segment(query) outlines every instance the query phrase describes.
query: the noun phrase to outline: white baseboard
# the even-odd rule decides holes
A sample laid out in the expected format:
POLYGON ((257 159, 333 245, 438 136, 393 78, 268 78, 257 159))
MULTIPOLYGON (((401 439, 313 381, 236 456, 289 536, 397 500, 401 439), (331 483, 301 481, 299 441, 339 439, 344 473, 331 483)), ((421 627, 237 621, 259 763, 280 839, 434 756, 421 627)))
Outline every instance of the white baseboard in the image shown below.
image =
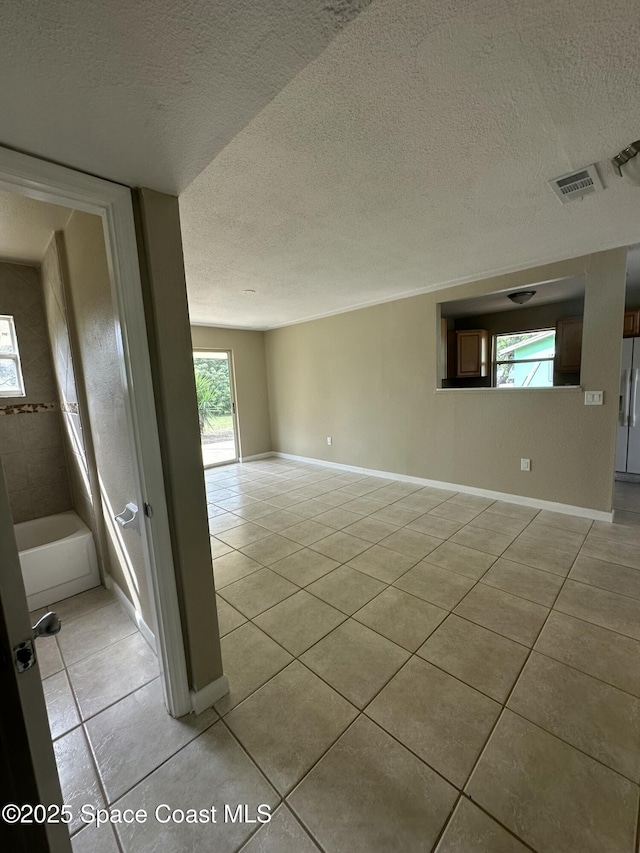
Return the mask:
POLYGON ((197 691, 191 690, 190 693, 193 712, 197 715, 203 712, 214 705, 217 701, 229 692, 229 683, 227 677, 223 675, 200 690, 197 691))
POLYGON ((501 500, 538 509, 607 522, 613 522, 613 512, 600 511, 586 507, 575 506, 562 503, 463 485, 406 475, 349 465, 274 451, 271 455, 276 457, 298 461, 308 464, 315 464, 340 470, 358 473, 365 475, 408 482, 423 486, 450 490, 489 498, 495 500, 501 500))
POLYGON ((120 602, 134 622, 136 623, 141 633, 153 651, 157 654, 155 635, 135 608, 129 599, 118 584, 110 574, 105 574, 105 584, 107 588, 114 591, 120 602))
POLYGON ((270 451, 262 453, 246 456, 240 457, 240 462, 244 462, 253 461, 274 456, 275 455, 273 451, 270 451))

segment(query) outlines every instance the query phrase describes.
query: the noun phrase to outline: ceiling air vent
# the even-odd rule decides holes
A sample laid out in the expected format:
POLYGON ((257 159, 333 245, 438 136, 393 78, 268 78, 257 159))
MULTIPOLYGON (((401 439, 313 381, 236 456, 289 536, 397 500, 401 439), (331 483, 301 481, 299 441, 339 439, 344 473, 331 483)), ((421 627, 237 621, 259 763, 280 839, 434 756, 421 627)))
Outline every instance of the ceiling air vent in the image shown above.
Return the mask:
POLYGON ((548 182, 550 186, 561 202, 565 203, 599 191, 604 189, 598 175, 595 163, 577 171, 560 176, 548 182))

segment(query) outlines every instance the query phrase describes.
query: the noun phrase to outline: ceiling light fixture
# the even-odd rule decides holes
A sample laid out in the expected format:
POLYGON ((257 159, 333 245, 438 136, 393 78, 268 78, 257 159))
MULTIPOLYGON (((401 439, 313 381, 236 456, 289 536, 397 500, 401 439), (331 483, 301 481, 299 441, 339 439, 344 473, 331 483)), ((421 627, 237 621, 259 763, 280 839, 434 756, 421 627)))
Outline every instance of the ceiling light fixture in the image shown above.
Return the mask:
POLYGON ((513 302, 520 305, 528 302, 535 295, 536 291, 534 290, 530 290, 528 291, 524 291, 508 294, 508 298, 513 302))
POLYGON ((625 178, 636 186, 640 186, 640 157, 636 156, 640 153, 640 140, 637 140, 618 153, 611 161, 620 176, 625 178))
POLYGON ((242 293, 245 295, 253 295, 257 292, 256 291, 255 289, 247 289, 242 291, 242 293))

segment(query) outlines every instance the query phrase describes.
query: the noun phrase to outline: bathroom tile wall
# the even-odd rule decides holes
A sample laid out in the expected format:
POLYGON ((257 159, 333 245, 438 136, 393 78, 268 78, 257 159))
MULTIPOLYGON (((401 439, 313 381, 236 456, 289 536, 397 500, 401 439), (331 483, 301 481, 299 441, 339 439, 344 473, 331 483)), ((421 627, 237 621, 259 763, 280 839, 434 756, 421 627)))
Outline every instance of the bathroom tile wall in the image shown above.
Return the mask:
POLYGON ((58 241, 55 234, 44 255, 42 266, 42 276, 46 322, 53 358, 54 374, 61 411, 62 437, 67 457, 72 506, 88 527, 95 531, 95 519, 92 501, 87 453, 81 418, 75 369, 72 356, 66 302, 61 271, 58 241))
POLYGON ((14 316, 26 393, 23 398, 0 398, 0 457, 5 474, 14 523, 65 511, 73 508, 61 427, 60 400, 57 392, 44 308, 40 272, 36 267, 0 262, 0 313, 14 316))

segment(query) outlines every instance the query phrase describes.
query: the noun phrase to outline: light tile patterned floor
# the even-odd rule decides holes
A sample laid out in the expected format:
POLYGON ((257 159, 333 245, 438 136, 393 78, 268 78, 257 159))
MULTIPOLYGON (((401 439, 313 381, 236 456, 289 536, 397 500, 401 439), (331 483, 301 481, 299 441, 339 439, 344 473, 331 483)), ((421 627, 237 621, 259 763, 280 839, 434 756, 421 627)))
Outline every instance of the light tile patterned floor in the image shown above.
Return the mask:
POLYGON ((38 645, 63 785, 73 802, 106 802, 119 807, 150 808, 161 802, 182 808, 247 802, 251 813, 259 802, 278 808, 270 824, 163 825, 159 823, 84 829, 73 837, 74 853, 217 851, 260 853, 435 851, 442 853, 604 853, 631 853, 636 849, 640 771, 640 488, 617 483, 618 524, 611 525, 462 494, 276 458, 207 470, 206 479, 224 661, 232 692, 200 718, 174 721, 163 712, 153 656, 108 593, 100 590, 66 601, 65 637, 38 645), (107 648, 86 647, 87 626, 110 624, 107 648))

